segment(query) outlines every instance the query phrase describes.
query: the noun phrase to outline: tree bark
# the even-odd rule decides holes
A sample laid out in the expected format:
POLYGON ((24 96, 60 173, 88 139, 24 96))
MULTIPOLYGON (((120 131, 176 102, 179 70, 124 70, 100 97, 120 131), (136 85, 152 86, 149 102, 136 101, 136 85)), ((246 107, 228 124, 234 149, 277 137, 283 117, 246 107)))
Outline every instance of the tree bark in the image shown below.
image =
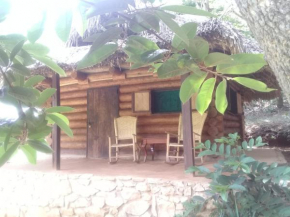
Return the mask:
POLYGON ((264 50, 266 59, 274 72, 282 90, 289 102, 290 102, 290 0, 235 0, 242 14, 246 20, 254 36, 264 50))

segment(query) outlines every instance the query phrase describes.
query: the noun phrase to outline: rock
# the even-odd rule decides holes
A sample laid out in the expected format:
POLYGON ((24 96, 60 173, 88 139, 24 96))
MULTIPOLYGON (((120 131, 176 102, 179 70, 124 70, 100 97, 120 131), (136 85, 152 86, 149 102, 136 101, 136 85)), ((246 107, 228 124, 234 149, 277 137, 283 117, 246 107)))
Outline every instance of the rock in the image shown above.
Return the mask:
POLYGON ((92 186, 85 186, 79 183, 79 179, 78 181, 71 181, 71 186, 74 193, 79 195, 83 197, 88 197, 96 194, 99 190, 92 186))
POLYGON ((132 178, 133 181, 138 182, 142 182, 146 180, 144 178, 140 178, 136 177, 138 178, 132 178))
POLYGON ((126 187, 135 187, 136 186, 136 182, 135 182, 131 180, 127 181, 123 181, 123 185, 126 187))
POLYGON ((143 193, 142 196, 142 200, 149 201, 152 199, 152 195, 149 193, 143 193))
POLYGON ((6 217, 18 217, 20 213, 20 209, 18 207, 14 206, 8 206, 10 207, 6 207, 6 217))
POLYGON ((59 208, 64 207, 64 197, 61 197, 53 200, 52 200, 49 206, 54 208, 55 207, 61 207, 59 208))
POLYGON ((45 216, 48 217, 61 217, 60 212, 60 210, 56 208, 52 209, 51 210, 47 212, 45 216))
POLYGON ((124 202, 122 198, 122 197, 117 196, 117 197, 110 196, 108 197, 107 197, 105 201, 106 205, 113 207, 117 207, 117 208, 121 206, 124 202))
POLYGON ((140 216, 143 217, 151 217, 150 211, 149 213, 148 211, 146 212, 142 215, 140 216))
POLYGON ((150 207, 150 203, 148 201, 136 200, 138 201, 134 201, 127 204, 126 209, 126 213, 132 215, 136 216, 140 216, 144 214, 149 208, 150 207))
POLYGON ((136 189, 132 188, 123 188, 122 192, 121 190, 121 195, 123 199, 128 201, 133 200, 140 199, 141 195, 140 194, 136 189))
POLYGON ((80 178, 82 179, 78 179, 78 183, 82 185, 87 186, 90 184, 91 180, 90 179, 86 179, 80 178))
POLYGON ((90 201, 88 199, 84 198, 80 198, 78 199, 70 205, 71 207, 76 208, 84 208, 90 206, 90 201))
POLYGON ((141 182, 137 184, 136 187, 137 190, 142 192, 149 191, 150 191, 150 187, 145 183, 143 182, 141 182))
POLYGON ((45 208, 40 207, 36 207, 32 206, 33 207, 28 207, 26 214, 27 217, 37 217, 46 216, 46 212, 45 208))
POLYGON ((103 208, 105 204, 105 202, 104 198, 100 197, 93 197, 92 200, 93 207, 94 206, 98 208, 103 208))
POLYGON ((161 193, 164 195, 173 195, 175 190, 172 186, 168 186, 170 187, 161 187, 161 193))
POLYGON ((192 190, 190 186, 189 186, 185 188, 184 191, 184 196, 191 196, 192 194, 192 190))
POLYGON ((61 215, 64 216, 70 216, 74 215, 74 210, 71 208, 62 208, 60 211, 61 215))
POLYGON ((74 211, 77 217, 86 217, 86 210, 83 208, 76 208, 78 209, 74 209, 74 211))
POLYGON ((175 204, 173 202, 162 200, 158 200, 157 203, 158 217, 174 217, 175 215, 175 204))
POLYGON ((151 192, 154 194, 158 193, 160 191, 160 187, 154 186, 151 188, 151 192))
POLYGON ((117 178, 120 180, 125 181, 132 180, 132 177, 128 176, 122 176, 117 178))
POLYGON ((92 206, 93 207, 88 207, 86 210, 86 215, 84 216, 89 217, 103 217, 105 216, 105 212, 99 208, 94 207, 92 206))
POLYGON ((157 178, 148 178, 147 181, 147 183, 152 184, 158 184, 162 182, 162 180, 157 178))
POLYGON ((69 207, 72 202, 76 201, 79 197, 79 196, 73 193, 74 194, 71 194, 65 197, 65 207, 69 207))
POLYGON ((117 186, 115 182, 106 180, 96 180, 98 181, 93 181, 91 184, 91 186, 101 191, 110 192, 114 190, 117 186))
POLYGON ((176 203, 176 210, 183 210, 184 208, 182 203, 178 203, 177 205, 176 203))

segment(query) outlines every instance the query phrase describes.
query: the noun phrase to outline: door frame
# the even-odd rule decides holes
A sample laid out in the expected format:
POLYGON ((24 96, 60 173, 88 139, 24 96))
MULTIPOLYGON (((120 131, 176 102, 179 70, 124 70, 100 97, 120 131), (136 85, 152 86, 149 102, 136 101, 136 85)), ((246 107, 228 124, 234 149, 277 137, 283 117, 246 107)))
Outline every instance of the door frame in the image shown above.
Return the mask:
MULTIPOLYGON (((119 93, 120 85, 113 85, 115 86, 110 86, 95 88, 88 88, 87 91, 87 117, 89 117, 89 111, 88 107, 89 109, 88 94, 89 90, 98 90, 102 89, 117 88, 118 98, 118 109, 117 107, 118 117, 119 115, 119 103, 120 105, 119 97, 120 91, 119 93)), ((88 160, 88 152, 89 146, 88 148, 89 142, 88 138, 89 128, 89 118, 87 118, 87 133, 86 138, 87 136, 86 147, 86 157, 88 160)))

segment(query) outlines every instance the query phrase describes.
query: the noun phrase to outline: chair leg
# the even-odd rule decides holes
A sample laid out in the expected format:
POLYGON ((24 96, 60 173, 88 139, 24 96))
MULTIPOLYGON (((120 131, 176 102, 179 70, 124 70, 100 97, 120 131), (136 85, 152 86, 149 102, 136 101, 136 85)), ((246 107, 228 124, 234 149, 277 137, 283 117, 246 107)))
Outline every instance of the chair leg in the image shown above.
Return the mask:
POLYGON ((117 146, 116 148, 116 161, 118 161, 119 152, 119 148, 117 146))
POLYGON ((170 148, 169 144, 167 144, 166 149, 166 162, 169 162, 169 152, 170 148))
POLYGON ((135 144, 133 144, 133 162, 137 161, 136 160, 136 153, 135 144))
POLYGON ((180 147, 177 147, 176 157, 177 155, 176 161, 179 162, 179 157, 178 159, 179 155, 180 147))

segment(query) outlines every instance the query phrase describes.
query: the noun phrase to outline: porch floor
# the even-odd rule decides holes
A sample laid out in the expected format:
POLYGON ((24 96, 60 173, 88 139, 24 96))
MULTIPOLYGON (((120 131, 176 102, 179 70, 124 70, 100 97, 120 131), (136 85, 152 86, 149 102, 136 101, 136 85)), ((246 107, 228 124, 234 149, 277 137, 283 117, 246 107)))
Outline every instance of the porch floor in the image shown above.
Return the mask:
MULTIPOLYGON (((30 165, 20 151, 16 158, 11 159, 9 163, 2 167, 1 170, 11 170, 34 171, 53 173, 93 174, 100 176, 108 176, 112 177, 121 176, 125 176, 151 178, 159 178, 171 180, 179 180, 199 182, 207 182, 207 179, 203 177, 194 177, 190 174, 186 174, 183 161, 175 165, 170 165, 165 163, 164 160, 158 160, 152 161, 149 158, 145 164, 142 160, 140 163, 135 163, 130 160, 121 159, 115 164, 108 164, 108 159, 87 159, 83 156, 75 155, 62 155, 61 164, 61 171, 55 171, 52 167, 52 162, 51 155, 39 155, 38 158, 37 165, 30 165)), ((260 161, 269 163, 276 162, 280 164, 285 164, 286 162, 282 152, 276 149, 258 149, 248 153, 249 155, 260 161)), ((213 165, 218 159, 207 157, 204 165, 210 169, 213 169, 213 165)))

